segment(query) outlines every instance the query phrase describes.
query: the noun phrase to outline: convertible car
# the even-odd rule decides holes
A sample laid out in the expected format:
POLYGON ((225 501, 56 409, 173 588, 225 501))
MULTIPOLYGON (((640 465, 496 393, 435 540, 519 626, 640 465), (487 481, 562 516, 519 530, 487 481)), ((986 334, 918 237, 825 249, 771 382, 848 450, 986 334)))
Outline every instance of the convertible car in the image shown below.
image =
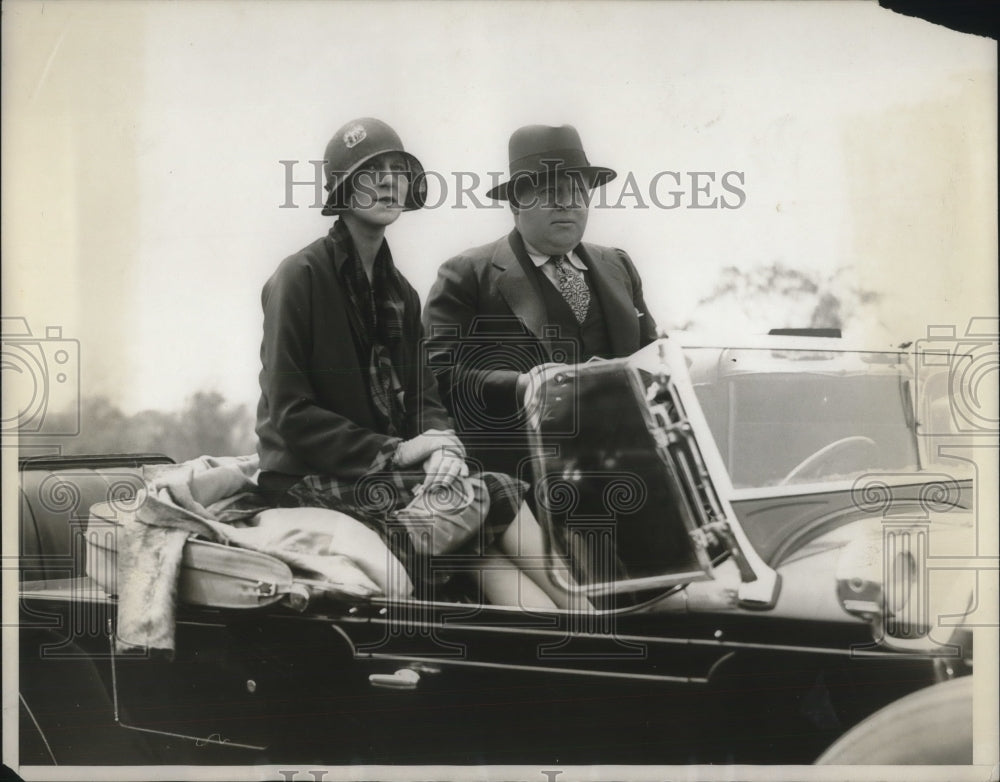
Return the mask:
POLYGON ((548 546, 537 570, 572 597, 573 609, 545 610, 487 603, 479 592, 474 558, 438 557, 429 568, 447 574, 447 588, 430 597, 327 596, 293 608, 275 599, 274 585, 258 579, 252 608, 215 603, 181 582, 174 655, 116 651, 117 594, 93 574, 94 530, 105 530, 109 506, 142 490, 142 467, 171 461, 157 454, 25 458, 20 461, 20 764, 38 765, 318 763, 325 764, 592 764, 972 762, 972 623, 977 604, 976 571, 967 564, 977 550, 977 467, 956 407, 955 361, 926 362, 920 345, 887 352, 846 350, 838 338, 777 335, 736 348, 671 335, 624 359, 540 370, 527 398, 535 480, 532 501, 548 546), (918 724, 929 711, 938 727, 918 724))

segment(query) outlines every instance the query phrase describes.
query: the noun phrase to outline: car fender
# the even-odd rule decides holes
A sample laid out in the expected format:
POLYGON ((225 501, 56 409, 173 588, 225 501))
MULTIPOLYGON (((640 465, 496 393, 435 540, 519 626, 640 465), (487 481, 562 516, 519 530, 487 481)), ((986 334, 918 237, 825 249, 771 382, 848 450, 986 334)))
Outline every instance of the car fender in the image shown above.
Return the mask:
POLYGON ((973 676, 963 676, 955 679, 935 684, 903 697, 876 712, 852 728, 833 743, 815 762, 821 765, 933 765, 944 764, 967 765, 973 762, 973 676))

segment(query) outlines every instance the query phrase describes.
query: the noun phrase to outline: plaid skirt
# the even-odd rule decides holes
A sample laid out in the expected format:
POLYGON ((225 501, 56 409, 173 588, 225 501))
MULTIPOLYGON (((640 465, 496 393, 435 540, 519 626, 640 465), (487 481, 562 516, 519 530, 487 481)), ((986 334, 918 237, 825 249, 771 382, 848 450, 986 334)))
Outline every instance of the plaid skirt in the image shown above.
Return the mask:
POLYGON ((342 481, 329 476, 313 475, 302 477, 285 492, 281 505, 293 507, 318 507, 340 511, 356 519, 378 533, 392 553, 403 563, 416 585, 435 580, 430 574, 428 556, 482 554, 510 525, 521 505, 528 487, 526 483, 503 473, 485 472, 475 474, 463 480, 468 494, 463 502, 456 503, 453 497, 418 491, 425 476, 421 471, 386 470, 366 475, 355 482, 342 481), (423 517, 413 520, 415 506, 423 517))

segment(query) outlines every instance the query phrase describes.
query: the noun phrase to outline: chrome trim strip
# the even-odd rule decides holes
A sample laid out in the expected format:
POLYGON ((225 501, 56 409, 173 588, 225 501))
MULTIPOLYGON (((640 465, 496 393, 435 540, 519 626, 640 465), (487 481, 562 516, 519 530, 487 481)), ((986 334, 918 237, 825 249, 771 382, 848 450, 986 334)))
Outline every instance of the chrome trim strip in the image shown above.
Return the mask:
MULTIPOLYGON (((820 483, 816 482, 778 486, 733 488, 729 498, 731 502, 760 499, 787 499, 793 497, 840 492, 850 493, 856 485, 856 479, 820 483)), ((921 478, 922 473, 920 471, 906 474, 887 474, 884 478, 880 473, 879 480, 889 487, 918 486, 928 483, 926 478, 921 478)), ((958 483, 973 482, 973 477, 961 477, 954 479, 958 483)), ((919 501, 914 499, 914 503, 919 501)))
POLYGON ((167 731, 145 728, 124 723, 120 718, 117 684, 117 674, 115 640, 115 634, 109 618, 106 629, 109 642, 111 674, 113 694, 113 717, 115 724, 125 729, 152 734, 195 741, 198 744, 211 744, 236 748, 256 750, 264 750, 268 747, 209 737, 199 737, 167 731))
MULTIPOLYGON (((704 639, 654 637, 625 634, 574 633, 574 637, 582 637, 664 645, 689 645, 741 649, 760 649, 834 655, 883 657, 884 652, 861 652, 856 649, 833 649, 826 647, 813 647, 798 645, 757 643, 753 642, 704 639)), ((479 625, 455 625, 451 627, 474 631, 543 636, 564 638, 571 632, 567 629, 557 630, 479 625)), ((372 618, 370 624, 383 623, 388 624, 389 620, 382 618, 372 618)))
POLYGON ((372 653, 367 659, 392 660, 451 665, 519 671, 532 671, 542 673, 550 673, 612 678, 679 683, 707 684, 708 680, 700 677, 686 677, 646 674, 634 674, 615 671, 608 671, 537 666, 516 665, 481 661, 469 661, 376 653, 372 653))
POLYGON ((345 630, 336 623, 333 623, 329 626, 336 632, 348 643, 352 657, 354 657, 356 653, 356 647, 353 640, 345 630))
MULTIPOLYGON (((794 645, 767 644, 748 642, 733 642, 723 641, 716 642, 719 646, 750 649, 761 649, 775 651, 836 655, 841 655, 851 657, 881 657, 886 656, 886 652, 862 651, 857 648, 837 649, 832 649, 824 647, 809 647, 794 645)), ((712 642, 698 640, 691 643, 704 644, 711 644, 712 642)))
POLYGON ((223 623, 206 622, 189 620, 179 620, 175 623, 178 625, 197 626, 219 628, 225 628, 228 626, 223 623))
POLYGON ((733 552, 740 566, 741 582, 737 592, 740 604, 759 609, 772 609, 776 602, 781 581, 776 571, 763 560, 750 541, 730 503, 733 491, 730 475, 720 454, 686 368, 686 363, 680 346, 667 340, 665 345, 661 344, 668 365, 672 371, 671 380, 685 410, 701 459, 708 474, 722 514, 738 550, 733 552))
POLYGON ((62 592, 50 591, 19 590, 18 594, 19 600, 27 599, 41 601, 60 601, 64 602, 79 599, 110 604, 117 604, 117 597, 108 594, 99 588, 92 589, 68 590, 62 592))
POLYGON ((58 766, 59 764, 54 755, 45 734, 23 696, 19 690, 19 698, 20 702, 28 714, 44 744, 47 751, 54 765, 58 766))
POLYGON ((736 655, 735 650, 722 656, 713 663, 708 672, 706 678, 710 680, 718 667, 736 655))
POLYGON ((225 739, 204 738, 160 730, 144 728, 127 724, 116 719, 117 724, 124 729, 153 734, 194 741, 196 745, 210 744, 234 748, 256 750, 262 751, 267 749, 267 747, 242 743, 225 739))
MULTIPOLYGON (((484 632, 540 636, 559 639, 572 635, 574 637, 604 640, 617 640, 659 643, 665 645, 685 645, 696 642, 686 638, 672 638, 596 633, 575 632, 569 628, 551 629, 524 627, 513 627, 486 625, 438 625, 443 629, 457 629, 484 632)), ((389 620, 380 617, 371 620, 371 624, 381 623, 388 624, 389 620)), ((718 642, 709 642, 716 645, 718 642)))

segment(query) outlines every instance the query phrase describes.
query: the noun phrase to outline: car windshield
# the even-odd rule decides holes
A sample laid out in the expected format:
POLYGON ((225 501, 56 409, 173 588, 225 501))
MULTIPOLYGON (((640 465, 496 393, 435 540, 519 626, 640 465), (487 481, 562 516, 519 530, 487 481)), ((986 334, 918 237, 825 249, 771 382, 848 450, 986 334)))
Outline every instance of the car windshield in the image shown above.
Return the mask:
POLYGON ((941 403, 919 392, 931 389, 931 384, 916 382, 910 360, 905 353, 753 349, 686 348, 685 352, 695 390, 735 489, 852 480, 869 471, 902 473, 919 471, 928 461, 928 450, 917 435, 920 410, 930 413, 941 403))

